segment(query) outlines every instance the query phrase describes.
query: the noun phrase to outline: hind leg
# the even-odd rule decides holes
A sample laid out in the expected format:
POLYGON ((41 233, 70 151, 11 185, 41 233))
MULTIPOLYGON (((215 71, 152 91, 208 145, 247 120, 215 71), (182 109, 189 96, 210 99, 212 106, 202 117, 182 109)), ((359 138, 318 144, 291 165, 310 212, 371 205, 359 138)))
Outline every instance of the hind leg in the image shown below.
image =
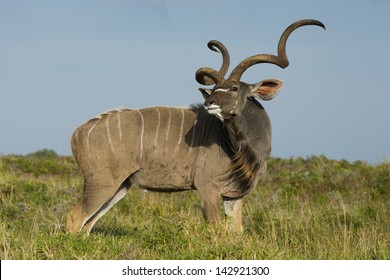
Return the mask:
POLYGON ((92 229, 92 228, 97 221, 106 213, 118 202, 125 196, 128 190, 128 186, 121 185, 121 186, 113 196, 101 206, 98 210, 92 217, 88 219, 84 226, 83 230, 88 234, 89 234, 92 229))
POLYGON ((67 220, 66 224, 67 232, 71 233, 75 233, 80 232, 85 222, 84 223, 85 217, 83 220, 83 207, 82 198, 77 204, 77 205, 73 207, 67 216, 67 220))
POLYGON ((112 186, 98 186, 97 184, 85 183, 83 194, 79 202, 69 213, 67 219, 67 231, 70 233, 75 233, 80 232, 84 229, 88 234, 97 220, 101 217, 116 203, 125 196, 129 187, 132 186, 125 181, 125 182, 121 184, 119 188, 113 190, 112 186))

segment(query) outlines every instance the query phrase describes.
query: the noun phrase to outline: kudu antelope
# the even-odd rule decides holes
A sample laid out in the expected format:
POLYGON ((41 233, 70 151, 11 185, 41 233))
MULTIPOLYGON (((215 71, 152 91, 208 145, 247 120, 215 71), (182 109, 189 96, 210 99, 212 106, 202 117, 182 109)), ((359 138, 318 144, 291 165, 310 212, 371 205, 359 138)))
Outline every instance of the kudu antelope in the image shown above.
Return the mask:
POLYGON ((305 25, 316 25, 326 28, 321 22, 314 20, 302 20, 290 25, 283 33, 278 44, 278 55, 260 54, 245 59, 238 64, 227 79, 223 79, 229 67, 229 53, 223 44, 217 41, 210 41, 208 45, 210 49, 221 53, 223 57, 223 65, 219 71, 206 67, 200 68, 196 73, 196 80, 203 85, 215 85, 213 89, 200 89, 205 99, 204 106, 195 106, 191 108, 154 107, 136 110, 128 109, 117 109, 106 112, 78 127, 71 138, 72 150, 84 178, 84 189, 80 201, 69 213, 67 219, 67 228, 69 232, 78 232, 84 229, 88 234, 96 221, 124 196, 133 183, 147 190, 168 192, 190 190, 197 190, 201 199, 204 218, 209 221, 216 222, 220 220, 220 204, 222 200, 229 230, 242 231, 242 218, 241 211, 244 197, 256 186, 260 177, 266 170, 266 162, 271 150, 271 123, 262 105, 255 99, 270 100, 276 96, 282 85, 282 81, 275 79, 267 79, 255 84, 248 84, 240 81, 243 74, 249 67, 262 63, 272 63, 284 69, 289 64, 285 49, 287 39, 294 30, 305 25))

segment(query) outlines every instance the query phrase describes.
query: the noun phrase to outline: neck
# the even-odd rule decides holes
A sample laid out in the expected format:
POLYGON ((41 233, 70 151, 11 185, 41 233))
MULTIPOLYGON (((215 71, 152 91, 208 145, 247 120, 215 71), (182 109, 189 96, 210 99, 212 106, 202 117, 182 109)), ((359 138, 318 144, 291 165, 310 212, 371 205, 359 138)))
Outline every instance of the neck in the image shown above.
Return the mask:
POLYGON ((225 133, 231 154, 231 162, 228 168, 227 173, 230 180, 234 182, 235 188, 239 188, 238 192, 245 194, 252 188, 257 181, 259 170, 263 167, 265 160, 269 157, 270 143, 270 127, 269 120, 262 106, 256 100, 249 100, 241 115, 235 116, 228 120, 225 120, 225 133))

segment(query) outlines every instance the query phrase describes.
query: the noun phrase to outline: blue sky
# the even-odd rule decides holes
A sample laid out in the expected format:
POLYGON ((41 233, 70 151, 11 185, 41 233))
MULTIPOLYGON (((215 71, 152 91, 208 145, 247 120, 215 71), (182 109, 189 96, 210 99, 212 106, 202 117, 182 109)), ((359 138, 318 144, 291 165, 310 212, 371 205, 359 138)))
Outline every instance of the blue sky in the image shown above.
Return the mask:
POLYGON ((275 53, 278 40, 285 28, 294 21, 306 18, 318 19, 326 25, 327 31, 315 26, 307 26, 295 31, 288 40, 287 49, 290 66, 284 70, 272 65, 260 65, 249 68, 241 80, 254 83, 267 78, 280 78, 285 83, 277 98, 263 104, 270 116, 273 127, 273 156, 282 157, 322 155, 335 159, 362 160, 374 163, 390 160, 390 91, 388 87, 390 58, 390 1, 383 0, 271 1, 240 0, 220 1, 203 0, 189 1, 169 0, 99 1, 14 1, 0 0, 0 154, 25 154, 44 148, 53 149, 60 154, 70 155, 69 141, 74 128, 103 111, 119 107, 141 108, 157 105, 180 106, 203 102, 194 74, 198 68, 205 66, 220 68, 221 57, 207 49, 206 43, 213 38, 219 40, 227 46, 231 57, 231 69, 244 58, 259 53, 275 53))

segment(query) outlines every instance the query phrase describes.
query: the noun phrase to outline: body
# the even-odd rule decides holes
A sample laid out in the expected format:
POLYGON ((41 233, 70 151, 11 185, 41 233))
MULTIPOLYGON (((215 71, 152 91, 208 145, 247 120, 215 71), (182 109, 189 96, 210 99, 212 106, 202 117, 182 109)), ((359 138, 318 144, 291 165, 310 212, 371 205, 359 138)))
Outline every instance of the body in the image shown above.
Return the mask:
POLYGON ((79 204, 69 213, 67 225, 70 232, 77 232, 84 228, 89 232, 95 222, 117 202, 123 197, 133 183, 148 190, 170 192, 197 189, 202 201, 204 218, 214 222, 220 221, 220 206, 221 200, 225 201, 225 214, 231 217, 229 226, 236 230, 241 230, 241 206, 241 199, 256 185, 261 173, 265 171, 265 159, 249 171, 255 175, 250 185, 241 186, 240 181, 244 179, 228 177, 231 160, 236 154, 233 147, 236 141, 234 133, 229 131, 230 127, 238 123, 241 128, 247 126, 248 134, 252 131, 254 135, 247 135, 252 141, 251 145, 257 155, 269 156, 271 142, 270 135, 270 122, 264 108, 254 99, 247 104, 246 114, 251 115, 257 120, 251 124, 246 123, 244 118, 238 118, 230 124, 225 124, 216 117, 207 113, 203 106, 188 108, 154 107, 137 110, 119 109, 104 113, 86 123, 75 130, 71 140, 73 153, 84 177, 84 192, 79 204), (232 210, 232 204, 239 209, 232 210), (263 133, 258 134, 259 128, 263 133))
POLYGON ((271 123, 262 105, 256 99, 267 101, 273 99, 278 93, 283 83, 276 79, 266 79, 254 84, 248 84, 241 81, 242 74, 251 66, 262 63, 271 63, 284 68, 289 66, 285 49, 288 36, 296 29, 305 25, 317 25, 325 28, 321 22, 314 20, 301 20, 290 25, 283 33, 278 44, 278 55, 260 54, 246 58, 235 67, 228 78, 224 78, 229 66, 230 58, 226 47, 218 41, 209 41, 208 46, 211 50, 220 52, 223 57, 223 64, 219 71, 204 66, 196 72, 196 80, 202 85, 216 85, 211 89, 201 88, 200 90, 205 100, 204 105, 188 108, 155 107, 137 110, 119 109, 106 112, 89 121, 75 130, 71 140, 72 150, 84 178, 84 189, 80 202, 68 213, 67 226, 69 232, 79 232, 84 229, 89 233, 96 221, 126 194, 131 185, 136 184, 145 189, 156 191, 180 191, 196 189, 201 199, 204 218, 209 221, 217 222, 221 219, 220 204, 222 199, 229 230, 242 231, 242 201, 258 182, 260 177, 266 171, 266 162, 271 152, 271 123))

